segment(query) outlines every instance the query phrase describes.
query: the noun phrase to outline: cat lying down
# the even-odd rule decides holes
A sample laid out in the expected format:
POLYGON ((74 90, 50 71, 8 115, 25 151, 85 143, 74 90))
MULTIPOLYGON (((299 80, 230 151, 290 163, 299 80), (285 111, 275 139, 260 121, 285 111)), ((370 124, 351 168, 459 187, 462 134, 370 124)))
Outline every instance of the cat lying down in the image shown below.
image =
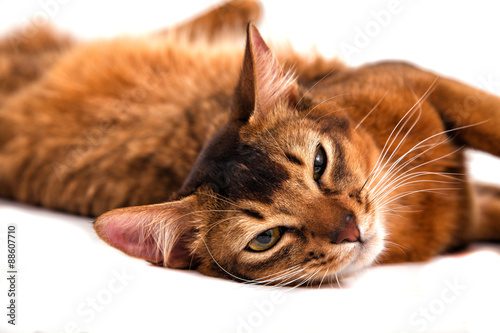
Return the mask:
POLYGON ((422 261, 478 240, 500 240, 500 188, 469 182, 464 161, 464 148, 480 149, 500 157, 500 98, 404 63, 388 62, 353 68, 318 56, 302 57, 290 49, 271 51, 252 22, 260 15, 259 5, 252 1, 232 1, 182 25, 151 35, 80 44, 51 30, 40 30, 29 40, 6 36, 0 43, 0 196, 54 209, 98 217, 93 227, 104 241, 131 256, 172 268, 195 269, 207 275, 266 284, 288 285, 319 282, 326 278, 347 276, 376 264, 422 261), (246 48, 226 37, 246 33, 246 48))

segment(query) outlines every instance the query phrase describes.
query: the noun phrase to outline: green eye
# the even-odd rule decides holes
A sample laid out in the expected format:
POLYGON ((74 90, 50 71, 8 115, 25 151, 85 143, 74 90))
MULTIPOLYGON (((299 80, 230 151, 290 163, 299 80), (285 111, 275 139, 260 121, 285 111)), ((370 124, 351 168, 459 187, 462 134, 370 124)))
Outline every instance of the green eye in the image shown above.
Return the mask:
POLYGON ((277 227, 265 231, 256 236, 252 241, 248 244, 247 249, 251 251, 259 252, 267 250, 274 246, 279 240, 281 238, 282 232, 281 228, 277 227))
POLYGON ((319 146, 318 146, 314 160, 313 175, 314 180, 316 181, 320 179, 326 168, 327 162, 327 157, 325 151, 321 145, 319 146))

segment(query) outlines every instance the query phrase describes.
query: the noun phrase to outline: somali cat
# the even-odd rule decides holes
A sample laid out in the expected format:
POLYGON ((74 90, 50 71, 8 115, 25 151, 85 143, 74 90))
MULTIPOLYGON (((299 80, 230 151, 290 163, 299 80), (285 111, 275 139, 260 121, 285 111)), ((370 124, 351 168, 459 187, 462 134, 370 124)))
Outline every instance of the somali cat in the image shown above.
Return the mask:
POLYGON ((93 227, 103 240, 131 256, 173 268, 193 268, 207 275, 266 284, 299 284, 346 276, 377 263, 421 261, 476 240, 500 240, 500 189, 468 182, 462 147, 478 149, 500 156, 500 98, 403 63, 380 63, 353 69, 319 56, 302 57, 288 49, 271 52, 251 20, 256 20, 260 13, 258 4, 252 1, 233 1, 175 28, 152 35, 82 44, 45 29, 26 41, 14 33, 0 44, 0 196, 79 214, 99 216, 93 227), (246 48, 225 41, 225 35, 243 33, 246 27, 246 48))

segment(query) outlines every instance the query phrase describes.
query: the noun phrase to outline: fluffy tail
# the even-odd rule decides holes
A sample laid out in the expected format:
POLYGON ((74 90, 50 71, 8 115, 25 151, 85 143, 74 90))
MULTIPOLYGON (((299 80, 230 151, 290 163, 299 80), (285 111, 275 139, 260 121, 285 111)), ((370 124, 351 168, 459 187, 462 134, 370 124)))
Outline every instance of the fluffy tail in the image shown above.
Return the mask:
POLYGON ((483 184, 475 184, 474 188, 475 190, 476 198, 479 210, 478 217, 474 226, 473 235, 474 240, 485 241, 500 241, 500 187, 483 184))
POLYGON ((190 40, 194 40, 203 39, 209 41, 216 40, 225 35, 245 36, 246 28, 249 21, 256 21, 261 18, 262 10, 259 2, 254 0, 229 0, 188 21, 174 27, 160 31, 160 34, 167 34, 173 32, 190 40))

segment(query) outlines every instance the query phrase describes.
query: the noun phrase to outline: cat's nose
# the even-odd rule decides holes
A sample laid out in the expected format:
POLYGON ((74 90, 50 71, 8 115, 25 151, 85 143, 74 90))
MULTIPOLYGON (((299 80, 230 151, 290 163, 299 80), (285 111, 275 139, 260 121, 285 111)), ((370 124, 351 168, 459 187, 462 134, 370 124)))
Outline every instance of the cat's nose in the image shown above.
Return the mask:
POLYGON ((359 229, 357 225, 357 221, 355 216, 351 214, 348 214, 345 219, 344 225, 339 229, 339 231, 334 234, 331 239, 331 243, 336 244, 340 244, 344 242, 360 242, 360 233, 359 229))

